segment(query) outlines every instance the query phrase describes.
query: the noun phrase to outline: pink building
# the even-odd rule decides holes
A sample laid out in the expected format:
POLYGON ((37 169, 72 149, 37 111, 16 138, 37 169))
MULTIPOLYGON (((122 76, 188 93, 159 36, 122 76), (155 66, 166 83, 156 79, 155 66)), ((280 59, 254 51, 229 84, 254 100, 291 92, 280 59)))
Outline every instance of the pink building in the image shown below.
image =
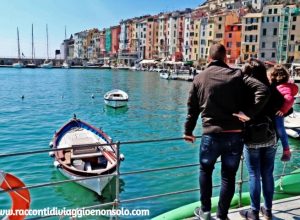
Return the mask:
POLYGON ((113 56, 117 56, 119 49, 119 42, 121 29, 120 25, 116 26, 111 27, 111 55, 113 56))
POLYGON ((99 37, 100 43, 100 57, 105 57, 106 55, 105 42, 106 44, 105 39, 105 29, 104 29, 100 31, 100 39, 99 37))

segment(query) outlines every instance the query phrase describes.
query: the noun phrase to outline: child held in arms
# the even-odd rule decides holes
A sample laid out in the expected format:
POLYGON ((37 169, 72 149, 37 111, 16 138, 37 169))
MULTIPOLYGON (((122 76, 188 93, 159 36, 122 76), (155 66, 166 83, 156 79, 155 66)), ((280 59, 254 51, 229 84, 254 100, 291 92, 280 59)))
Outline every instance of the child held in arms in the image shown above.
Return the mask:
POLYGON ((294 103, 294 97, 298 92, 298 86, 294 83, 289 81, 290 76, 288 70, 283 66, 278 64, 273 67, 274 68, 269 69, 268 74, 269 79, 271 83, 275 84, 275 85, 284 98, 284 103, 281 108, 276 114, 275 121, 276 126, 276 130, 282 145, 283 149, 283 153, 281 159, 281 161, 289 161, 291 157, 291 153, 290 148, 288 142, 288 138, 284 125, 284 117, 292 113, 293 110, 292 107, 294 103))

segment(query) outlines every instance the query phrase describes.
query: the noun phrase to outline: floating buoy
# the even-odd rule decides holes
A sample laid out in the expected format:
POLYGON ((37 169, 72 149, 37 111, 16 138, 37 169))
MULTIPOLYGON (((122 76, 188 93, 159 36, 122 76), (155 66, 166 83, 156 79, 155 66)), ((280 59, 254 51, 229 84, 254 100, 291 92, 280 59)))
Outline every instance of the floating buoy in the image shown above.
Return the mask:
POLYGON ((91 97, 93 100, 95 98, 94 94, 92 94, 91 97))
POLYGON ((52 148, 53 146, 53 142, 51 140, 49 143, 49 147, 52 148))
POLYGON ((22 94, 21 99, 24 100, 25 96, 23 95, 22 94))
POLYGON ((59 162, 55 160, 53 164, 55 168, 56 166, 56 168, 60 167, 60 163, 59 162))
POLYGON ((49 154, 50 157, 54 157, 55 153, 52 151, 50 151, 49 154))
POLYGON ((121 153, 120 156, 120 160, 123 161, 125 160, 125 158, 124 154, 121 153))
MULTIPOLYGON (((12 190, 12 189, 18 188, 25 187, 25 184, 19 179, 11 174, 0 171, 0 188, 4 190, 11 190, 13 191, 8 192, 11 198, 12 202, 12 206, 11 209, 13 213, 17 210, 23 210, 24 212, 29 209, 31 200, 29 191, 27 188, 15 190, 12 190)), ((4 219, 13 220, 21 220, 25 219, 26 215, 9 215, 4 218, 4 219)), ((19 214, 21 213, 16 213, 19 214)))

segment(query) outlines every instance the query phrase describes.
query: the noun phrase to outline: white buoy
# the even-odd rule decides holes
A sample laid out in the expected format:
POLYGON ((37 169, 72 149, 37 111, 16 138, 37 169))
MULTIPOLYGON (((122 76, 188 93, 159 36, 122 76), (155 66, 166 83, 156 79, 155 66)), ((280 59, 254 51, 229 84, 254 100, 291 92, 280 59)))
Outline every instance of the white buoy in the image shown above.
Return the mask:
POLYGON ((49 143, 49 147, 52 148, 53 146, 53 142, 51 140, 49 143))
POLYGON ((124 154, 120 154, 120 160, 123 161, 125 160, 125 158, 124 154))
POLYGON ((49 154, 50 157, 53 157, 55 155, 53 151, 50 151, 49 154))
POLYGON ((55 167, 57 168, 61 165, 60 164, 59 162, 55 160, 53 164, 54 166, 55 167))
POLYGON ((95 98, 94 94, 92 94, 91 97, 93 100, 95 98))

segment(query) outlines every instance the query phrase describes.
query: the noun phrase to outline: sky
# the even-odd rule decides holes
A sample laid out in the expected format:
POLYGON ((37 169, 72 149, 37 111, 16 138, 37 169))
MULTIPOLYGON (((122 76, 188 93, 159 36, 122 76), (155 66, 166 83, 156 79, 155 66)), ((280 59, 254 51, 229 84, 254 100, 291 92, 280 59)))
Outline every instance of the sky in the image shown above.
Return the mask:
POLYGON ((148 14, 154 15, 162 12, 166 12, 188 8, 194 8, 205 0, 1 0, 0 15, 0 57, 17 57, 17 27, 19 28, 20 44, 21 53, 27 57, 31 57, 31 26, 33 23, 34 29, 35 54, 37 58, 44 58, 47 56, 46 43, 46 24, 48 24, 49 48, 50 57, 54 58, 54 53, 55 49, 60 49, 60 45, 64 38, 65 34, 65 26, 67 31, 67 36, 83 30, 94 28, 102 29, 119 24, 120 20, 148 14))

